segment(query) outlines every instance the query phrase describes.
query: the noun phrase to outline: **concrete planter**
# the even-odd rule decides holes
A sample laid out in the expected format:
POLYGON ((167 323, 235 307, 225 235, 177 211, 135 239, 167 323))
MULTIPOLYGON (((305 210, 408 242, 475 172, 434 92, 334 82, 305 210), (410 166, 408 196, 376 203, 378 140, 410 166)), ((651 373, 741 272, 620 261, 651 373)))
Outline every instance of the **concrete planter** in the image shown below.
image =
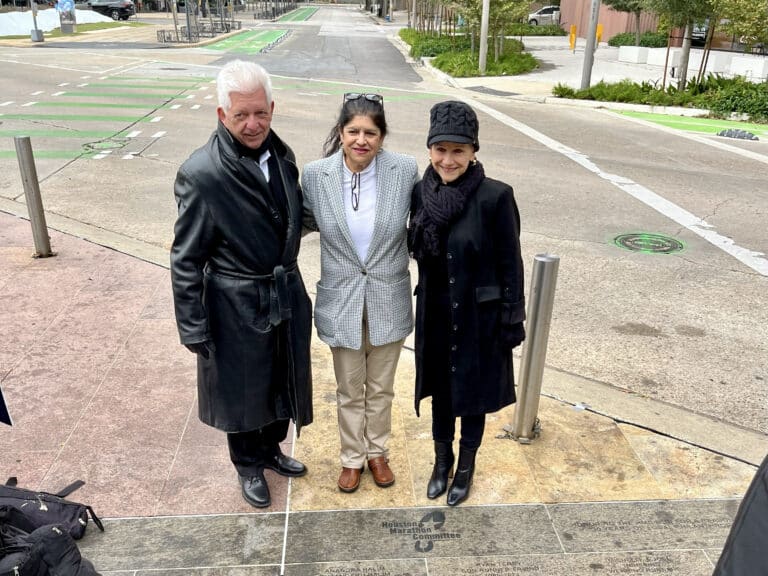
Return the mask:
POLYGON ((669 50, 669 58, 667 62, 667 48, 649 48, 646 63, 651 65, 664 67, 666 61, 668 67, 678 67, 680 63, 680 53, 679 49, 673 49, 669 50))
POLYGON ((743 76, 749 80, 755 82, 759 82, 765 80, 768 76, 768 58, 761 56, 755 56, 746 55, 742 56, 733 56, 730 65, 729 71, 732 76, 743 76))
POLYGON ((637 63, 646 63, 648 56, 648 47, 628 46, 620 46, 618 59, 620 62, 637 63))

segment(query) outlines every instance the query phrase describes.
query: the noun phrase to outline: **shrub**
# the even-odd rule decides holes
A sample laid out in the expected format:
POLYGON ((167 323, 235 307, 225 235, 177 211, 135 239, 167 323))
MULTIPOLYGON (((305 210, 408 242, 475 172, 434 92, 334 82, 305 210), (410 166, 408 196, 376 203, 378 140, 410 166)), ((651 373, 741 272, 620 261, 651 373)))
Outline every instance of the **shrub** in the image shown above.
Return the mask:
POLYGON ((535 26, 525 23, 514 23, 508 27, 505 33, 512 36, 565 36, 569 33, 563 29, 558 25, 545 25, 535 26))
MULTIPOLYGON (((479 63, 479 56, 476 48, 473 54, 471 48, 471 39, 465 35, 450 36, 446 35, 439 36, 418 32, 411 29, 401 29, 399 33, 400 37, 411 46, 410 55, 415 58, 426 57, 435 57, 431 65, 455 77, 472 77, 478 75, 479 63)), ((498 76, 503 75, 513 75, 528 72, 538 67, 538 62, 532 55, 525 53, 523 43, 516 39, 506 38, 503 44, 503 52, 498 62, 494 61, 493 47, 489 45, 489 52, 487 56, 486 75, 498 76)))
MULTIPOLYGON (((505 51, 498 61, 494 61, 492 54, 489 54, 486 64, 486 75, 491 76, 516 75, 528 72, 538 67, 538 62, 531 54, 517 51, 505 51)), ((473 53, 469 50, 457 52, 448 52, 437 56, 432 62, 433 66, 454 77, 471 77, 478 76, 479 62, 479 56, 477 52, 473 53)))
POLYGON ((557 97, 666 106, 694 107, 708 109, 717 117, 728 117, 735 113, 747 115, 752 122, 768 122, 768 82, 752 83, 741 77, 727 78, 715 75, 709 75, 700 82, 690 81, 684 90, 678 90, 673 84, 662 90, 656 83, 646 82, 638 84, 628 80, 612 84, 600 82, 585 90, 575 90, 560 83, 554 87, 552 93, 557 97))
MULTIPOLYGON (((646 33, 641 34, 640 42, 640 46, 645 47, 667 47, 667 35, 663 33, 644 32, 646 33)), ((616 47, 623 46, 632 46, 636 45, 636 36, 634 32, 626 32, 617 34, 608 41, 608 45, 616 47)))

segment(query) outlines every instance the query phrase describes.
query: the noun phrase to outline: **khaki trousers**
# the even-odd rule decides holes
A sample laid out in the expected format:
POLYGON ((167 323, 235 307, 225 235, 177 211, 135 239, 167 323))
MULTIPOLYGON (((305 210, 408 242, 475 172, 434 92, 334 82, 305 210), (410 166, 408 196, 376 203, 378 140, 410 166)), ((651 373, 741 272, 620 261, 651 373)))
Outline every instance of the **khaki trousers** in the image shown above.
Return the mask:
POLYGON ((368 459, 388 455, 387 445, 391 432, 391 411, 394 394, 394 376, 404 340, 380 346, 372 346, 368 339, 367 323, 363 321, 363 343, 359 350, 344 348, 331 348, 337 385, 337 409, 341 448, 340 454, 341 466, 349 468, 362 468, 368 459))

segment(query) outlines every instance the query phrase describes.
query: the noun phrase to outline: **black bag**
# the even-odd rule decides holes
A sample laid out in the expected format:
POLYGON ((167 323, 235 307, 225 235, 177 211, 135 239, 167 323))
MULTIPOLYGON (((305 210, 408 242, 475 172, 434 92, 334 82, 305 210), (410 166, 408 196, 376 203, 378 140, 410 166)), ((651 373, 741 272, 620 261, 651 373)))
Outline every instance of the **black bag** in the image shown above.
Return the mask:
POLYGON ((756 473, 740 505, 714 572, 712 576, 768 576, 768 505, 768 456, 766 456, 756 473))
POLYGON ((0 505, 0 576, 99 576, 92 564, 81 556, 74 539, 61 527, 54 525, 35 527, 34 521, 23 512, 9 505, 0 505))
POLYGON ((23 512, 36 528, 47 525, 58 525, 64 528, 73 539, 81 539, 85 532, 89 516, 100 530, 104 531, 103 525, 90 506, 84 505, 64 498, 85 484, 82 480, 78 480, 55 494, 44 492, 37 492, 17 487, 17 481, 16 477, 10 477, 4 486, 0 485, 0 506, 9 505, 23 512))

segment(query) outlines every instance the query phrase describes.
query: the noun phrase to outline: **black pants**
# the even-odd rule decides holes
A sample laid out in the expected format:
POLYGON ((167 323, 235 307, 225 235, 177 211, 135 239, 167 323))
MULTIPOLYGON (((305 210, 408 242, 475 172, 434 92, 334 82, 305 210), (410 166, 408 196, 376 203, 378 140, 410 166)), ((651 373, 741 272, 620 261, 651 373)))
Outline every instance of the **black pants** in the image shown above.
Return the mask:
MULTIPOLYGON (((434 391, 432 397, 432 433, 434 441, 452 443, 455 436, 456 417, 453 413, 450 388, 446 388, 434 391)), ((461 428, 460 447, 472 450, 478 450, 481 444, 485 425, 485 414, 461 417, 461 428)))
POLYGON ((231 460, 240 475, 246 477, 251 476, 262 471, 267 460, 280 452, 279 444, 286 438, 290 421, 287 419, 275 421, 260 429, 246 432, 228 433, 227 437, 231 460))

